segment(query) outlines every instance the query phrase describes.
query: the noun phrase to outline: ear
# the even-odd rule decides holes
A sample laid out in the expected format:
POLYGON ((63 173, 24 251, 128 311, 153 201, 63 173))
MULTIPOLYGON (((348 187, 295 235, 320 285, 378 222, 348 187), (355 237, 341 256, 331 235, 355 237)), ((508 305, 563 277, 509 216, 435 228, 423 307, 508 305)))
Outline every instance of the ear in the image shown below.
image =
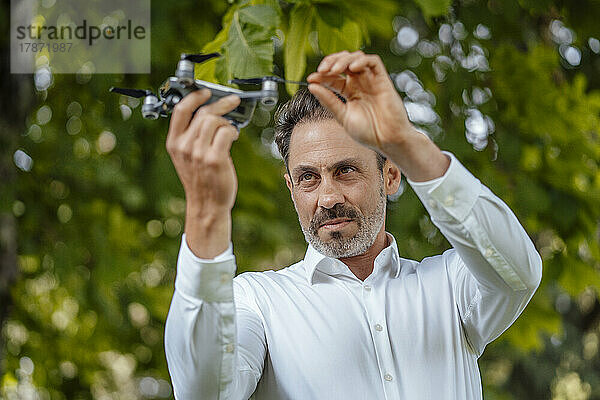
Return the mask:
POLYGON ((383 171, 384 183, 387 195, 395 194, 398 190, 401 182, 401 177, 402 175, 400 169, 388 158, 384 164, 383 171))
POLYGON ((287 172, 284 176, 286 182, 286 186, 287 186, 290 192, 292 199, 293 201, 293 193, 292 188, 293 190, 293 184, 290 176, 287 172))

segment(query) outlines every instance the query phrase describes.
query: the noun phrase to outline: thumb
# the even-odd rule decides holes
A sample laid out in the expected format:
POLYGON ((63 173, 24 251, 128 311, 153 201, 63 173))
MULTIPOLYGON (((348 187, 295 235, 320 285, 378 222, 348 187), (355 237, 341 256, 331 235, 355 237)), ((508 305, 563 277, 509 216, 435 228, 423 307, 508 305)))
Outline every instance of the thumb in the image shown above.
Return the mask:
POLYGON ((319 84, 311 83, 308 87, 309 91, 318 99, 321 104, 327 108, 332 112, 339 123, 343 125, 344 115, 345 117, 346 106, 337 96, 335 93, 330 90, 319 84))

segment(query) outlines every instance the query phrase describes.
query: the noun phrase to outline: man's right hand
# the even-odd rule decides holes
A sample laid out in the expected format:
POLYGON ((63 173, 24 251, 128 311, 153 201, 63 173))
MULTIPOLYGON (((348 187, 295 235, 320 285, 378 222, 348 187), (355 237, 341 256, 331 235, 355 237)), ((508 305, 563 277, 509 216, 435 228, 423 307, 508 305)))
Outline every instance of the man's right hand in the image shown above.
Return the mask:
POLYGON ((240 104, 240 98, 234 95, 228 96, 208 105, 202 106, 211 96, 211 92, 206 88, 190 94, 174 107, 167 136, 166 147, 184 188, 186 199, 186 214, 185 229, 188 245, 195 254, 202 258, 212 258, 224 251, 228 246, 231 239, 231 210, 234 204, 237 190, 237 179, 230 153, 231 144, 238 138, 238 131, 223 115, 235 109, 240 104))

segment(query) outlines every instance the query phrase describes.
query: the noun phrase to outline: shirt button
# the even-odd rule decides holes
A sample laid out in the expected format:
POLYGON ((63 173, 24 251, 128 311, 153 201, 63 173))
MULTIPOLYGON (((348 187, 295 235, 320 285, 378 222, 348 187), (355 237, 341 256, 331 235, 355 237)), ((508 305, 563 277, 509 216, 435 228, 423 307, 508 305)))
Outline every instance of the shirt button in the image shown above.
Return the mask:
POLYGON ((378 324, 377 324, 374 326, 376 331, 380 331, 379 332, 383 330, 383 329, 382 325, 378 324))
POLYGON ((453 195, 449 195, 445 198, 444 203, 447 207, 448 205, 448 207, 453 205, 455 200, 453 195))
POLYGON ((387 372, 384 376, 384 379, 389 382, 390 381, 394 380, 393 379, 392 375, 391 375, 388 373, 387 372))
POLYGON ((494 253, 493 249, 489 248, 486 248, 484 255, 488 258, 492 256, 494 253))
POLYGON ((435 200, 431 199, 429 199, 428 201, 429 207, 433 209, 437 209, 437 202, 435 200))
POLYGON ((370 292, 372 288, 370 285, 365 285, 364 288, 364 290, 370 292))
POLYGON ((228 353, 232 353, 234 349, 234 345, 230 343, 225 346, 225 351, 228 353))

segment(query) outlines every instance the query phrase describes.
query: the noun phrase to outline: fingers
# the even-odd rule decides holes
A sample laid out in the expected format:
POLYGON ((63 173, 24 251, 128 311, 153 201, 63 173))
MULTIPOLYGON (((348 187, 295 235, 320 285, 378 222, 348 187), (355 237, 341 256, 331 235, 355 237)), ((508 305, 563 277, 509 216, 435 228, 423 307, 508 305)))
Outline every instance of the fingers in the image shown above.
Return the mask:
POLYGON ((346 106, 337 96, 337 95, 330 90, 319 84, 311 83, 308 87, 309 91, 318 99, 320 103, 329 109, 334 115, 339 122, 343 125, 345 114, 346 106))
POLYGON ((307 77, 307 82, 320 84, 332 90, 341 94, 343 91, 346 84, 346 77, 339 75, 321 75, 318 73, 313 73, 307 77))
POLYGON ((186 100, 190 97, 201 91, 197 91, 187 96, 176 106, 177 114, 172 117, 171 126, 167 140, 167 150, 171 153, 176 152, 187 158, 191 157, 192 149, 196 146, 203 148, 208 148, 211 144, 217 130, 224 126, 230 126, 229 121, 221 116, 235 109, 240 103, 240 98, 235 95, 226 96, 213 103, 197 108, 202 104, 206 101, 205 97, 210 97, 211 92, 206 89, 207 95, 198 93, 195 99, 186 100), (183 120, 187 121, 184 128, 178 128, 184 125, 183 120), (198 110, 192 118, 193 113, 198 108, 198 110), (175 121, 172 120, 176 117, 175 121))
POLYGON ((348 72, 348 66, 353 62, 358 59, 362 57, 367 57, 362 51, 357 51, 357 52, 345 54, 343 53, 336 57, 333 62, 329 67, 328 71, 319 71, 322 72, 326 72, 330 74, 339 74, 348 72))
POLYGON ((348 68, 351 72, 355 73, 359 73, 369 69, 373 70, 376 74, 387 73, 384 66, 382 61, 379 56, 375 55, 365 55, 362 57, 358 57, 348 64, 348 68))
POLYGON ((331 71, 332 68, 338 61, 350 58, 355 58, 358 52, 350 53, 347 51, 343 51, 337 53, 331 54, 323 58, 317 69, 317 72, 322 73, 335 73, 331 71))
POLYGON ((210 146, 213 141, 216 131, 221 127, 230 125, 229 121, 224 118, 223 117, 211 114, 199 114, 192 122, 189 127, 190 135, 189 133, 190 139, 187 144, 194 143, 194 146, 198 146, 206 147, 210 146))
POLYGON ((222 117, 221 116, 235 109, 240 104, 240 98, 237 96, 226 96, 213 103, 202 107, 196 114, 189 127, 190 135, 194 136, 193 141, 198 137, 200 145, 208 146, 212 143, 215 133, 219 127, 230 125, 229 121, 222 117))
MULTIPOLYGON (((185 97, 174 107, 170 122, 169 133, 168 131, 167 142, 173 141, 185 131, 191 123, 192 117, 197 109, 203 104, 210 99, 212 92, 205 88, 194 92, 185 97)), ((239 97, 234 95, 230 95, 222 98, 215 102, 200 108, 203 113, 209 113, 222 115, 236 108, 241 101, 239 97)))
POLYGON ((371 71, 376 74, 386 74, 385 67, 379 56, 366 54, 361 51, 351 53, 344 51, 326 56, 319 65, 316 72, 307 77, 307 81, 315 83, 324 77, 339 75, 343 73, 348 74, 359 74, 365 72, 371 71))
POLYGON ((237 128, 230 124, 227 125, 223 125, 218 128, 215 133, 213 142, 212 147, 216 152, 224 156, 228 156, 233 142, 239 138, 239 132, 237 128))
POLYGON ((238 138, 239 134, 236 128, 227 122, 225 125, 220 125, 213 131, 214 140, 212 145, 207 146, 203 138, 199 136, 191 145, 192 146, 191 151, 198 160, 205 160, 211 157, 214 159, 222 160, 230 157, 229 152, 234 141, 238 138))
POLYGON ((223 115, 233 110, 240 104, 241 100, 239 96, 235 95, 229 95, 222 98, 215 102, 202 107, 198 112, 200 114, 206 114, 223 115))
POLYGON ((211 91, 207 89, 201 89, 186 96, 174 107, 170 122, 169 132, 167 140, 171 139, 183 133, 190 123, 190 121, 195 110, 211 98, 211 91))

